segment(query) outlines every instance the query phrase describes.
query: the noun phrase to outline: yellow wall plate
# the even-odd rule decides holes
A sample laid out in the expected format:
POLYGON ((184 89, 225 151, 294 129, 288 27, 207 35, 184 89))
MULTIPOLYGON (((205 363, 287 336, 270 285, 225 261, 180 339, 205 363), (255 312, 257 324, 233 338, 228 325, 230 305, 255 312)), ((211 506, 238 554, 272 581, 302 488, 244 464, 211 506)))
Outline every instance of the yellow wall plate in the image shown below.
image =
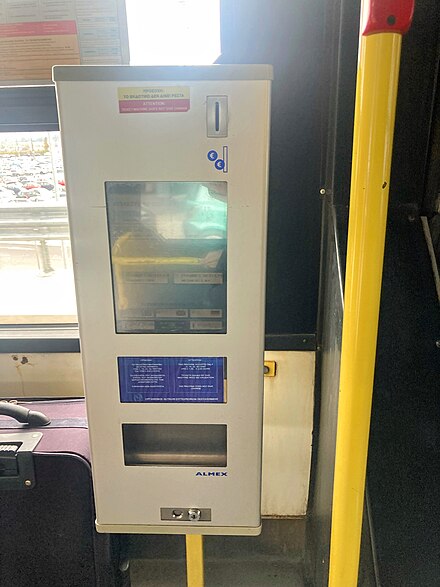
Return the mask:
POLYGON ((276 362, 274 361, 265 361, 264 364, 264 376, 267 377, 274 377, 276 374, 276 362))

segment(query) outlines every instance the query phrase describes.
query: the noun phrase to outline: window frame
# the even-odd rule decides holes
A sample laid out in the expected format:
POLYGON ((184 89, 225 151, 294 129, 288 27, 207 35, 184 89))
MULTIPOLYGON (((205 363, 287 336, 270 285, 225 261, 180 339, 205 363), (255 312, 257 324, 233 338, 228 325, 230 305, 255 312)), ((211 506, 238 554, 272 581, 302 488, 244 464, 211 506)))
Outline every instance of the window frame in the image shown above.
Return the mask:
MULTIPOLYGON (((55 88, 52 84, 29 86, 6 86, 0 87, 0 133, 15 132, 36 132, 59 131, 59 127, 55 88)), ((73 353, 80 352, 78 323, 60 323, 48 324, 40 323, 38 324, 8 324, 0 325, 0 353, 7 353, 53 353, 73 353)))

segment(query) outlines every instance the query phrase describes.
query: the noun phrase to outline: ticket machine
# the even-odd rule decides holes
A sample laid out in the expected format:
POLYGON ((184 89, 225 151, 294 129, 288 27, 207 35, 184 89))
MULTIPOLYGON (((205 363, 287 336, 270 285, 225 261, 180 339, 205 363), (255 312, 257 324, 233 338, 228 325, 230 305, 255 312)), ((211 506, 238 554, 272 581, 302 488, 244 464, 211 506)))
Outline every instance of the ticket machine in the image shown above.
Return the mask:
POLYGON ((80 330, 81 350, 89 424, 98 530, 104 532, 138 533, 259 534, 261 527, 260 513, 267 191, 271 67, 267 66, 212 66, 194 67, 62 66, 54 67, 66 180, 80 330))

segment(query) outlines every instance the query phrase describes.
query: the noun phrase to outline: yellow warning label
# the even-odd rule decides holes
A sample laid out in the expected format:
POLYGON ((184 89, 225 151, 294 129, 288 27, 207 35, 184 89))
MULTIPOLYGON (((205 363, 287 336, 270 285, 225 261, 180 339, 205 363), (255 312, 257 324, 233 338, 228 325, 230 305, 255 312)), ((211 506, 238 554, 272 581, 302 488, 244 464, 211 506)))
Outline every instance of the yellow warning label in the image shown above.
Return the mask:
POLYGON ((190 88, 187 86, 164 87, 151 86, 147 87, 138 87, 118 88, 119 113, 154 112, 185 112, 189 110, 190 106, 190 88))
POLYGON ((118 88, 118 94, 119 100, 143 100, 147 99, 151 100, 162 99, 189 99, 189 87, 181 86, 174 87, 140 87, 118 88))

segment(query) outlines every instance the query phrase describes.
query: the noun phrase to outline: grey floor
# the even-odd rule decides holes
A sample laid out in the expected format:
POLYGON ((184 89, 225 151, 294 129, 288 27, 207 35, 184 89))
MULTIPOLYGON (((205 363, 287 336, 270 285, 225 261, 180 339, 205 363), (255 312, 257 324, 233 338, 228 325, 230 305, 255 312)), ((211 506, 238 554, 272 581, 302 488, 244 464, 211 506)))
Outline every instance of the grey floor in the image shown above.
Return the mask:
MULTIPOLYGON (((204 541, 205 565, 205 587, 310 587, 314 583, 305 579, 306 541, 306 519, 293 519, 291 520, 264 520, 262 534, 258 537, 241 537, 205 536, 204 541)), ((155 535, 129 536, 128 553, 131 563, 131 587, 186 587, 185 536, 155 535)), ((359 587, 376 587, 368 528, 365 524, 363 531, 359 583, 359 587)))
MULTIPOLYGON (((302 577, 301 566, 286 559, 275 559, 268 556, 267 560, 228 560, 206 561, 205 570, 205 581, 206 587, 285 587, 303 587, 305 583, 302 577)), ((145 587, 149 586, 162 587, 177 587, 186 586, 185 561, 177 561, 134 559, 131 562, 131 577, 132 587, 145 587)))
MULTIPOLYGON (((204 538, 205 564, 205 587, 305 587, 307 584, 303 577, 304 546, 305 540, 305 520, 266 520, 263 524, 263 531, 260 537, 234 537, 208 536, 204 538)), ((132 587, 186 587, 185 551, 185 541, 183 536, 139 536, 131 538, 130 551, 132 587)))

